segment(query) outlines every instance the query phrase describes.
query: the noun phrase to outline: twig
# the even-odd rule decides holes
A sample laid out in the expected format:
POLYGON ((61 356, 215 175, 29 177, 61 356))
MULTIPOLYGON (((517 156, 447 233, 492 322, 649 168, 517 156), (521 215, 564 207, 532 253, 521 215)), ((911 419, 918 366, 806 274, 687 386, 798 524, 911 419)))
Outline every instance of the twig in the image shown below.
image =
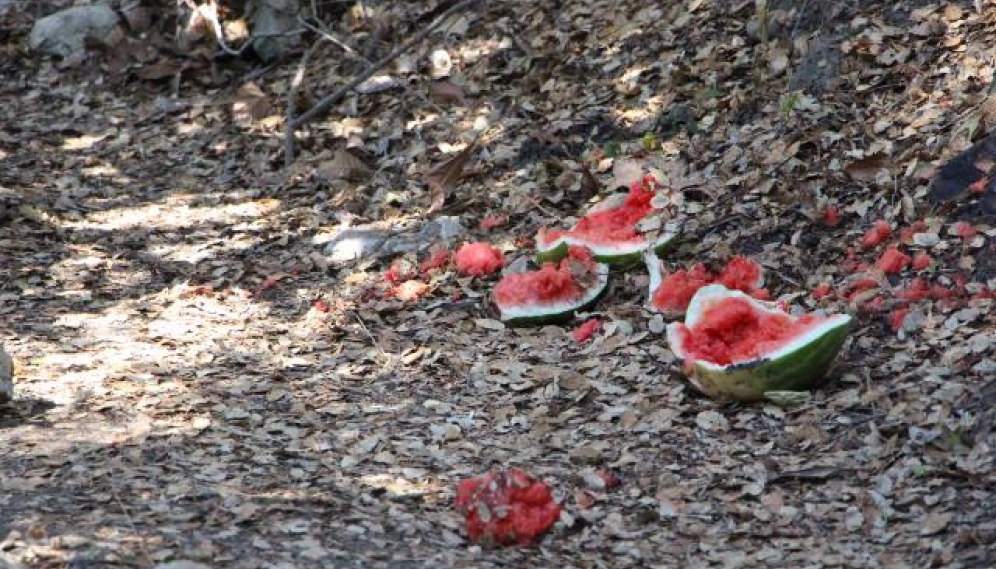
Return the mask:
POLYGON ((789 36, 790 41, 794 39, 799 26, 805 14, 805 12, 809 5, 809 0, 805 0, 802 5, 796 18, 789 36))
MULTIPOLYGON (((348 44, 337 38, 329 32, 313 25, 303 18, 299 18, 299 23, 306 28, 320 35, 337 46, 356 59, 369 65, 375 64, 348 44)), ((414 90, 403 81, 397 84, 407 93, 414 96, 441 115, 441 118, 445 121, 444 115, 445 111, 420 93, 414 90)))
POLYGON ((306 112, 295 119, 290 126, 291 132, 315 118, 341 99, 343 96, 397 58, 410 50, 435 30, 451 15, 466 8, 482 0, 462 0, 446 10, 427 27, 421 30, 407 41, 379 60, 370 65, 366 70, 329 95, 320 100, 306 112))
POLYGON ((379 375, 382 376, 393 369, 396 363, 397 359, 386 352, 381 343, 371 332, 357 312, 353 311, 351 312, 361 328, 366 334, 370 340, 370 341, 384 359, 384 363, 379 375))
POLYGON ((292 80, 291 87, 288 92, 285 126, 285 142, 284 151, 285 167, 290 167, 294 160, 294 156, 295 152, 294 147, 295 139, 293 135, 293 131, 294 113, 300 85, 302 84, 308 60, 312 54, 322 42, 315 42, 303 55, 297 71, 292 80))

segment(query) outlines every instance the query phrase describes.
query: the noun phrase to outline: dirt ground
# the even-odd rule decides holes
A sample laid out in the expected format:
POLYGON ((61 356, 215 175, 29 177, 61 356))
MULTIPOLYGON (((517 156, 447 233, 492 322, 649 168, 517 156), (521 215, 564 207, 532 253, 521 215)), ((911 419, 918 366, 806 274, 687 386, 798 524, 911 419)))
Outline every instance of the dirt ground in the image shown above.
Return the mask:
MULTIPOLYGON (((480 2, 382 72, 401 87, 352 93, 298 132, 295 162, 284 165, 284 116, 295 70, 305 70, 297 108, 305 109, 367 66, 328 42, 277 66, 216 55, 213 43, 190 55, 172 50, 170 11, 154 11, 152 29, 118 48, 92 48, 81 61, 65 63, 26 51, 31 23, 67 2, 0 3, 0 341, 17 360, 15 401, 0 406, 0 565, 46 568, 148 567, 183 558, 216 567, 631 567, 984 568, 996 565, 996 513, 993 277, 995 225, 973 191, 939 205, 928 200, 931 174, 990 130, 996 10, 967 2, 774 2, 764 25, 750 0, 480 2), (355 261, 335 258, 326 247, 347 226, 414 242, 420 261, 434 248, 480 239, 502 248, 510 262, 531 257, 538 227, 559 226, 635 171, 654 171, 683 196, 686 239, 666 260, 672 269, 747 254, 764 265, 771 294, 806 310, 852 311, 857 323, 826 385, 796 406, 710 400, 690 387, 646 304, 648 275, 639 269, 613 275, 612 289, 591 314, 603 323, 590 343, 572 339, 573 325, 511 328, 497 322, 484 301, 497 279, 438 272, 407 301, 382 276, 404 249, 383 247, 355 261), (565 514, 535 546, 492 549, 469 543, 452 499, 457 481, 499 467, 525 468, 552 486, 565 514), (886 220, 903 252, 929 255, 929 266, 896 272, 874 267, 887 244, 859 245, 877 220, 886 220), (465 231, 451 240, 424 231, 426 222, 459 221, 465 231), (903 296, 917 278, 939 288, 923 299, 903 296), (599 483, 606 470, 621 480, 617 489, 599 483), (810 294, 821 283, 834 291, 822 299, 810 294)), ((329 27, 375 60, 428 24, 423 2, 375 2, 360 22, 332 9, 322 14, 329 27)))

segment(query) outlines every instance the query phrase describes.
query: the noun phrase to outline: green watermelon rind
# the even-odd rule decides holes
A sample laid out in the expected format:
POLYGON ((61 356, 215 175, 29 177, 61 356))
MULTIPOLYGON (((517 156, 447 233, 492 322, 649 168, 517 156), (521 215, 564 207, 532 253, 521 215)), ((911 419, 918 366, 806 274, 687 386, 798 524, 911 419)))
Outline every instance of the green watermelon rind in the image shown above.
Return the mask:
POLYGON ((652 243, 645 239, 628 241, 623 244, 613 246, 601 244, 594 244, 587 240, 576 237, 567 232, 548 243, 544 244, 539 236, 536 240, 537 253, 536 258, 538 263, 557 262, 567 256, 569 246, 580 246, 589 250, 597 262, 607 264, 614 268, 620 268, 629 267, 639 263, 645 252, 651 251, 658 256, 664 256, 677 245, 679 232, 668 232, 656 238, 652 243))
POLYGON ((564 323, 574 318, 576 314, 589 308, 597 302, 608 289, 609 281, 609 266, 602 263, 597 263, 596 268, 598 279, 596 285, 586 290, 581 298, 571 301, 563 301, 545 305, 536 304, 525 306, 503 307, 496 302, 492 302, 498 313, 499 320, 510 326, 516 326, 554 324, 564 323))
MULTIPOLYGON (((767 391, 805 391, 822 387, 829 371, 844 345, 852 325, 852 316, 845 314, 836 314, 798 338, 765 357, 754 360, 725 365, 699 360, 685 366, 686 370, 690 369, 689 380, 698 390, 713 397, 747 402, 761 400, 767 391)), ((786 314, 772 303, 757 300, 744 293, 715 284, 704 287, 698 291, 689 306, 684 325, 691 328, 698 322, 706 304, 718 298, 738 297, 747 299, 757 310, 786 314)), ((687 358, 679 340, 680 323, 672 323, 667 326, 667 341, 672 351, 683 363, 687 358)))

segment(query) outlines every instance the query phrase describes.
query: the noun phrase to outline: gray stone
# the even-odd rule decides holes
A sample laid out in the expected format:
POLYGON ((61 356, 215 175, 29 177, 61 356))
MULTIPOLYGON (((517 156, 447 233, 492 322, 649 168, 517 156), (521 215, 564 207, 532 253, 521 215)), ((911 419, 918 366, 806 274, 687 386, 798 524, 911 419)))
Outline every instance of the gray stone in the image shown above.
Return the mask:
POLYGON ((342 229, 325 245, 325 252, 330 263, 339 264, 360 260, 369 260, 384 256, 394 256, 402 254, 421 253, 428 251, 436 244, 441 243, 450 249, 454 246, 457 238, 467 232, 457 218, 453 216, 442 216, 436 219, 423 224, 390 230, 371 226, 359 226, 342 229))
POLYGON ((35 51, 65 58, 84 52, 86 39, 111 45, 122 36, 118 29, 119 17, 111 7, 103 4, 78 6, 65 9, 38 20, 31 30, 28 41, 29 48, 35 51))
POLYGON ((298 41, 300 37, 292 32, 298 28, 297 14, 298 10, 298 0, 255 0, 256 12, 253 22, 253 48, 263 61, 269 62, 280 59, 289 53, 298 41))
POLYGON ((345 229, 338 233, 325 247, 325 252, 329 257, 329 261, 333 263, 344 263, 374 257, 380 250, 388 236, 388 232, 382 229, 375 229, 358 227, 345 229))
POLYGON ((466 231, 456 216, 441 216, 429 223, 423 231, 427 230, 435 233, 434 237, 444 242, 448 246, 452 246, 456 238, 462 236, 466 231))

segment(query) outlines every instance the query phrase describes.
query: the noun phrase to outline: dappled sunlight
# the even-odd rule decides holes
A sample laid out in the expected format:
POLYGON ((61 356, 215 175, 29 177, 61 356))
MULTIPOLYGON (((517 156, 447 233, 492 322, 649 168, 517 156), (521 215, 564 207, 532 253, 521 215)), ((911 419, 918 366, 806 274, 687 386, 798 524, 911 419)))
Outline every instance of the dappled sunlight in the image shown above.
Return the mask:
POLYGON ((621 125, 634 125, 646 121, 654 120, 663 112, 667 109, 674 99, 673 94, 666 94, 662 93, 653 95, 647 98, 643 105, 635 107, 613 109, 612 114, 621 125))
POLYGON ((176 126, 177 134, 183 136, 192 136, 206 131, 205 125, 195 122, 189 122, 187 123, 181 123, 176 126))
POLYGON ((62 147, 63 150, 74 151, 88 150, 98 143, 104 140, 109 135, 105 134, 101 134, 99 135, 84 135, 76 137, 68 137, 63 140, 62 147))
MULTIPOLYGON (((86 48, 85 65, 31 55, 0 66, 14 76, 0 96, 11 125, 0 141, 0 341, 16 364, 13 401, 0 403, 0 566, 8 555, 28 567, 152 566, 184 558, 217 567, 587 566, 608 555, 619 566, 702 564, 804 566, 833 555, 843 564, 908 555, 928 563, 978 565, 957 555, 975 545, 959 531, 991 526, 990 492, 972 483, 992 462, 987 371, 991 371, 992 297, 945 307, 931 299, 911 305, 895 331, 891 314, 868 311, 848 289, 863 268, 880 271, 877 251, 856 245, 870 222, 888 222, 911 267, 872 280, 886 303, 914 273, 914 252, 927 256, 915 278, 968 286, 993 277, 992 223, 952 233, 945 218, 902 241, 902 228, 928 210, 925 181, 912 175, 991 131, 983 84, 993 77, 987 18, 951 3, 914 9, 897 3, 655 2, 480 3, 468 6, 431 34, 413 37, 454 2, 301 3, 357 54, 307 33, 290 57, 267 64, 251 53, 223 57, 208 37, 192 51, 167 50, 177 7, 145 2, 157 34, 122 28, 139 55, 86 48), (648 274, 720 267, 732 255, 751 256, 765 269, 765 293, 797 310, 848 311, 856 322, 839 359, 819 390, 754 404, 725 402, 699 392, 667 340, 668 316, 647 305, 648 274), (586 211, 649 172, 666 187, 654 197, 669 210, 634 227, 659 236, 681 221, 681 244, 665 252, 613 268, 603 296, 568 322, 511 323, 494 305, 498 280, 540 264, 541 227, 567 229, 586 211), (474 546, 455 494, 461 481, 514 466, 549 483, 563 512, 538 548, 474 546), (501 273, 471 276, 456 251, 477 241, 503 251, 501 273), (309 113, 287 141, 283 121, 309 113), (762 3, 771 9, 762 41, 757 26, 762 3), (328 107, 320 102, 355 81, 328 107), (411 51, 385 57, 411 39, 411 51), (842 547, 819 541, 832 533, 842 547)), ((39 11, 2 19, 17 53, 39 11)))
POLYGON ((405 477, 392 474, 383 473, 360 476, 359 481, 365 485, 384 490, 393 496, 419 496, 437 494, 441 494, 449 490, 446 486, 438 481, 410 479, 405 477))
POLYGON ((135 228, 158 229, 184 229, 201 225, 218 224, 232 225, 241 220, 264 218, 278 210, 281 202, 274 199, 265 199, 227 204, 214 204, 206 203, 203 193, 172 193, 158 202, 151 202, 129 207, 118 207, 110 210, 94 212, 87 215, 80 221, 63 221, 62 225, 71 229, 87 229, 109 231, 116 231, 135 228))
POLYGON ((165 259, 193 264, 202 262, 228 254, 246 250, 258 243, 258 239, 249 234, 237 234, 220 244, 215 242, 167 243, 150 244, 146 249, 149 253, 165 259))
POLYGON ((127 184, 134 182, 131 178, 123 175, 117 167, 111 164, 102 163, 102 164, 87 167, 82 169, 82 172, 85 176, 94 178, 105 177, 112 178, 116 183, 127 184))
POLYGON ((473 39, 465 41, 455 51, 464 63, 468 64, 473 64, 478 62, 482 58, 490 56, 513 47, 514 43, 512 39, 508 37, 503 37, 499 39, 490 38, 486 39, 473 39))

